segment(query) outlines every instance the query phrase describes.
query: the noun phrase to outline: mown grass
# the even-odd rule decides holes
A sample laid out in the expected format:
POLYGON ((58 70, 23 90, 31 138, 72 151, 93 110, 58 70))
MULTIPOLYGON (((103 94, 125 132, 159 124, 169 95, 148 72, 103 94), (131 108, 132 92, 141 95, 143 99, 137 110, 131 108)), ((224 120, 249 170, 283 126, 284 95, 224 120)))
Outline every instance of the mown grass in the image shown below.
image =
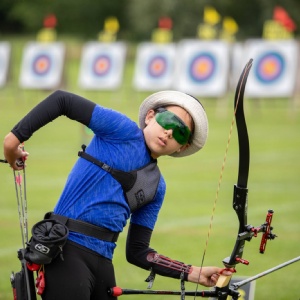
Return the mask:
MULTIPOLYGON (((245 245, 244 257, 250 261, 250 266, 237 265, 237 276, 251 276, 299 255, 299 194, 300 162, 299 158, 300 144, 300 111, 297 99, 267 99, 257 100, 245 99, 245 110, 251 146, 251 157, 249 183, 249 199, 248 222, 256 226, 264 222, 267 209, 272 208, 275 212, 273 220, 274 231, 279 237, 274 241, 268 242, 265 255, 258 254, 260 236, 245 245)), ((203 99, 210 123, 210 133, 206 147, 196 155, 182 159, 164 157, 158 160, 168 186, 165 202, 154 232, 151 246, 161 253, 178 260, 197 265, 201 264, 211 216, 232 117, 233 95, 229 94, 224 99, 203 99)), ((45 212, 51 210, 60 194, 69 171, 77 156, 81 143, 87 139, 80 125, 61 117, 35 134, 25 145, 30 154, 26 167, 29 217, 29 226, 40 220, 45 212)), ((234 128, 231 140, 213 222, 213 226, 206 253, 204 265, 222 265, 222 259, 230 255, 235 239, 238 226, 237 218, 232 208, 232 190, 237 178, 238 162, 238 149, 236 132, 234 128)), ((0 165, 0 300, 12 299, 9 277, 11 270, 19 271, 19 262, 16 256, 16 251, 21 245, 21 239, 12 172, 7 165, 0 165)), ((138 106, 147 94, 135 91, 131 86, 134 48, 131 48, 125 72, 124 83, 119 90, 91 92, 80 90, 77 85, 78 63, 80 56, 80 43, 69 39, 68 51, 63 88, 89 98, 102 105, 122 111, 136 121, 138 106)), ((28 110, 48 95, 50 91, 35 91, 21 90, 18 86, 18 78, 22 47, 25 41, 14 38, 12 64, 9 82, 0 92, 0 131, 2 138, 28 110)), ((255 300, 270 299, 278 300, 289 299, 299 299, 299 262, 256 281, 255 300)), ((120 237, 114 258, 115 269, 118 285, 125 288, 146 288, 145 279, 148 273, 127 263, 124 254, 127 227, 120 237)), ((179 281, 157 276, 154 289, 180 289, 179 281)), ((157 300, 175 299, 180 296, 154 296, 157 300)), ((194 289, 195 285, 187 283, 186 289, 194 289)), ((141 296, 127 296, 128 299, 140 299, 141 296)), ((152 296, 143 296, 148 299, 152 296)))

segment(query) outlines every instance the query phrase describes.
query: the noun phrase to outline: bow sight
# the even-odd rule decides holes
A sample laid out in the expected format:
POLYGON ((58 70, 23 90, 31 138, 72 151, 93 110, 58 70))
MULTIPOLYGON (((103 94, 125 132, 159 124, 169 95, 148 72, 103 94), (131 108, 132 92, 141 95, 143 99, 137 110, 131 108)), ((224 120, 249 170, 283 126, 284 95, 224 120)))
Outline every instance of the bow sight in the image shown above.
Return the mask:
MULTIPOLYGON (((271 224, 274 211, 272 210, 268 210, 265 222, 261 225, 257 227, 250 225, 245 225, 244 231, 239 231, 236 242, 236 245, 230 257, 224 258, 223 262, 226 268, 230 268, 235 267, 236 264, 239 263, 247 265, 250 264, 248 260, 242 258, 243 250, 245 241, 250 241, 253 237, 257 237, 258 233, 263 233, 260 244, 259 251, 262 254, 264 254, 266 248, 267 240, 273 240, 278 236, 272 232, 273 228, 271 224)), ((234 208, 237 212, 239 214, 236 208, 234 208)))

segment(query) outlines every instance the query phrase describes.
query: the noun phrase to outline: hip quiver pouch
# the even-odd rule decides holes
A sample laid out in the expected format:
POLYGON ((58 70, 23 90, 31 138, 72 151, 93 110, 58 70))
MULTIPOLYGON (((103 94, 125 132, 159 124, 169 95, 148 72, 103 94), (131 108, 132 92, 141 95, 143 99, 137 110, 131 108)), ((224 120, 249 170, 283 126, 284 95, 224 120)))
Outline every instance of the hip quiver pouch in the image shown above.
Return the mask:
POLYGON ((29 242, 24 256, 27 261, 37 264, 49 264, 56 257, 60 254, 62 259, 63 259, 62 255, 63 247, 66 243, 69 232, 68 228, 63 224, 56 220, 50 220, 46 219, 48 220, 43 220, 35 224, 32 228, 32 236, 29 242))

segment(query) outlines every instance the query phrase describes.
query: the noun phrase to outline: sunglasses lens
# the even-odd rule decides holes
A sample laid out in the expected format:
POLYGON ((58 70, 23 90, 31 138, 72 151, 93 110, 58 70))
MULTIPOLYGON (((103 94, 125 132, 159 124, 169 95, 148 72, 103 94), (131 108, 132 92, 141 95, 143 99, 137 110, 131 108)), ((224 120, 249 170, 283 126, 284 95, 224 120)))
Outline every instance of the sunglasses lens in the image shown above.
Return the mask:
POLYGON ((174 138, 179 144, 183 145, 187 143, 188 143, 191 133, 189 129, 180 118, 179 119, 176 115, 169 111, 166 110, 162 112, 158 112, 155 117, 158 124, 167 130, 171 129, 173 130, 173 134, 172 134, 174 138))

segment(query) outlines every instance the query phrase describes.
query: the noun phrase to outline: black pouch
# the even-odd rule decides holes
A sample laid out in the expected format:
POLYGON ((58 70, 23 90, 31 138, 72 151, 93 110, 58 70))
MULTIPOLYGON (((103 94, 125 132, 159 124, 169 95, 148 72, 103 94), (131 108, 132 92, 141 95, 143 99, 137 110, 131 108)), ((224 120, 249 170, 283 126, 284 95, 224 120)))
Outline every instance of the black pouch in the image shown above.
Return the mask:
POLYGON ((24 256, 27 261, 40 265, 45 264, 49 264, 55 258, 60 254, 62 259, 63 259, 62 253, 63 247, 66 243, 69 232, 68 228, 63 224, 56 220, 50 220, 46 219, 48 220, 43 220, 35 224, 32 228, 32 236, 29 242, 24 256))

